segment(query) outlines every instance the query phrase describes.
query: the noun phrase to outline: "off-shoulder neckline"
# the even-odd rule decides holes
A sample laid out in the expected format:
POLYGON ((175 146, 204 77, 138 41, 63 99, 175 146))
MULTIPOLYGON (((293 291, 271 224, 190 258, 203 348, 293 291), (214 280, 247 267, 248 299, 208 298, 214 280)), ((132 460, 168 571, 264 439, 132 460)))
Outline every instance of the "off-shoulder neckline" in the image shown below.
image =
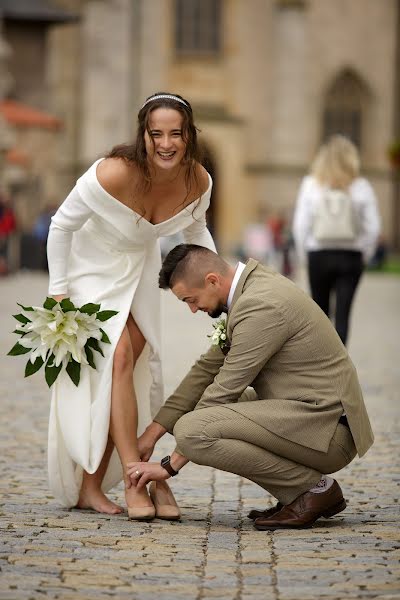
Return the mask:
POLYGON ((210 193, 212 185, 212 179, 209 173, 207 172, 209 183, 207 190, 200 196, 187 205, 177 213, 171 217, 162 221, 158 223, 152 223, 147 219, 137 212, 110 194, 100 183, 97 176, 97 165, 105 158, 100 158, 92 165, 93 173, 95 182, 103 193, 108 197, 115 202, 124 209, 130 213, 132 213, 139 218, 144 221, 152 227, 157 227, 165 224, 170 222, 179 216, 186 211, 191 207, 200 202, 210 193))

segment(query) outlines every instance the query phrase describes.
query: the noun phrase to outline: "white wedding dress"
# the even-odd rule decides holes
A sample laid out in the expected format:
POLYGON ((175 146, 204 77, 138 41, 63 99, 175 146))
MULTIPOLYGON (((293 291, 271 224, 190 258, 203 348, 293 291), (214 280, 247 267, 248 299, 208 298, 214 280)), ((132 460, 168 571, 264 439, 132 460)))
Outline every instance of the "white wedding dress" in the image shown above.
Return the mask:
MULTIPOLYGON (((86 172, 53 217, 48 239, 49 295, 67 294, 78 307, 87 302, 101 303, 101 309, 118 310, 118 314, 105 322, 103 327, 112 344, 101 344, 105 357, 95 352, 96 370, 83 365, 79 387, 74 386, 65 371, 61 373, 52 387, 48 445, 49 482, 52 493, 65 506, 71 507, 77 504, 84 470, 93 474, 100 464, 107 442, 109 429, 113 355, 130 311, 148 343, 135 369, 134 379, 139 411, 139 430, 142 431, 161 406, 164 400, 161 364, 161 342, 160 291, 158 287, 158 275, 161 265, 159 238, 182 231, 186 242, 199 244, 215 250, 213 240, 206 226, 205 213, 209 205, 212 185, 210 175, 208 191, 192 204, 164 222, 154 225, 117 200, 104 190, 97 179, 96 171, 100 158, 86 172)), ((102 485, 106 492, 122 479, 122 468, 115 449, 102 485)))

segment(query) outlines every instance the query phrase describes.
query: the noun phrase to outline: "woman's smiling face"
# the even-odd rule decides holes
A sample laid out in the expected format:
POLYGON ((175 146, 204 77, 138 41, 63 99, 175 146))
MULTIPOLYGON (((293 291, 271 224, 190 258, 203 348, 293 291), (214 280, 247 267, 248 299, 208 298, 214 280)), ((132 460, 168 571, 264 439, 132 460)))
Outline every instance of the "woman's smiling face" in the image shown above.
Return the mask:
POLYGON ((149 125, 150 135, 146 129, 144 137, 147 155, 149 161, 155 167, 161 169, 171 169, 180 165, 184 157, 186 148, 186 144, 183 139, 182 120, 182 115, 174 109, 161 107, 152 111, 149 116, 149 125))

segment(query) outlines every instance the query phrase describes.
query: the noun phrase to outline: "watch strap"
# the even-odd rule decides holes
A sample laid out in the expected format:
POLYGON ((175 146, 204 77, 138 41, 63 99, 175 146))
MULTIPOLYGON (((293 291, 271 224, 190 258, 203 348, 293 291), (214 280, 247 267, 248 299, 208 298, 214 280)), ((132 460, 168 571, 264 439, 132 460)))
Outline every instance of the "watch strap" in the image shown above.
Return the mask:
POLYGON ((171 465, 170 462, 171 457, 169 455, 162 458, 162 459, 160 463, 163 468, 173 477, 177 475, 179 471, 175 471, 171 465))

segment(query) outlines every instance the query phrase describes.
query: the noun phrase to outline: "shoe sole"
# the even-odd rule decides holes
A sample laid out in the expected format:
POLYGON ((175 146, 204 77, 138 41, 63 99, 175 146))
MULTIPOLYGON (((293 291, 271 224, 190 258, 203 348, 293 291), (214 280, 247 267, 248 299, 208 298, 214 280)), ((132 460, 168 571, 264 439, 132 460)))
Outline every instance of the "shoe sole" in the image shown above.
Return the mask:
POLYGON ((307 529, 313 527, 314 523, 321 517, 328 518, 333 516, 341 512, 346 508, 347 504, 345 499, 342 499, 340 502, 333 506, 317 517, 311 522, 300 526, 286 525, 278 525, 274 526, 260 525, 254 524, 255 528, 262 531, 271 531, 279 529, 307 529))

